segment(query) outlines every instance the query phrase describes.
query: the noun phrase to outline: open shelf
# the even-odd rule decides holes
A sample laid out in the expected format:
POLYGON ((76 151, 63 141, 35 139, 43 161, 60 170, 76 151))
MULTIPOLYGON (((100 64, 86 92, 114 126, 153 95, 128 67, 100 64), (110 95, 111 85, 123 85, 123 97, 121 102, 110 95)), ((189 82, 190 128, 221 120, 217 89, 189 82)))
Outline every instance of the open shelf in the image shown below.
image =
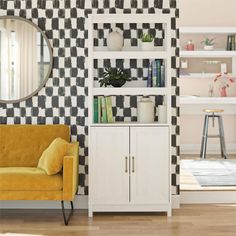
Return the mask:
POLYGON ((94 51, 93 54, 93 58, 96 59, 146 59, 144 58, 153 59, 167 59, 168 54, 166 53, 168 52, 156 51, 107 51, 103 50, 105 51, 94 51))
POLYGON ((208 51, 200 50, 197 50, 193 51, 180 51, 180 57, 185 58, 183 57, 187 58, 196 57, 194 58, 201 57, 208 57, 206 58, 215 57, 220 57, 218 58, 226 57, 224 58, 231 57, 236 57, 236 51, 216 50, 208 51))
POLYGON ((138 127, 136 126, 144 127, 144 126, 148 127, 152 126, 159 127, 167 127, 171 125, 166 123, 164 124, 156 122, 152 123, 146 123, 130 122, 116 122, 114 123, 95 123, 91 124, 91 126, 96 127, 115 127, 120 126, 118 127, 130 126, 134 126, 138 127))
POLYGON ((105 96, 114 95, 145 95, 143 96, 152 95, 167 95, 168 93, 168 89, 166 88, 142 88, 144 87, 137 88, 123 87, 121 88, 93 88, 93 94, 94 96, 101 95, 105 96))
POLYGON ((202 34, 204 33, 209 34, 221 34, 236 33, 236 27, 180 27, 180 33, 183 34, 202 34))

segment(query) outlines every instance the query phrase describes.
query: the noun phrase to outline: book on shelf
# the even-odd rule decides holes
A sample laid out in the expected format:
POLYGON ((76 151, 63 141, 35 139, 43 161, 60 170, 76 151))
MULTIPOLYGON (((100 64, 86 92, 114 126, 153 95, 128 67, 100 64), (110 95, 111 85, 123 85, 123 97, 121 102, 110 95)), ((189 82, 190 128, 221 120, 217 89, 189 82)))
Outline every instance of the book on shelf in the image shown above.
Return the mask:
POLYGON ((152 87, 157 87, 157 65, 155 61, 155 59, 152 63, 152 87))
POLYGON ((227 36, 227 43, 226 50, 231 51, 235 51, 236 49, 236 35, 231 34, 227 36))
POLYGON ((152 87, 152 64, 150 61, 148 68, 148 74, 147 83, 147 87, 152 87))
POLYGON ((102 111, 102 102, 101 101, 102 97, 100 96, 98 96, 98 123, 101 123, 102 111))
POLYGON ((158 87, 162 87, 161 84, 161 63, 163 63, 159 60, 155 60, 157 67, 157 77, 156 75, 157 79, 157 84, 156 82, 157 86, 158 87))
POLYGON ((166 79, 165 73, 165 69, 164 60, 160 59, 157 59, 153 61, 149 64, 148 70, 147 87, 165 87, 165 77, 166 79))
POLYGON ((107 113, 106 108, 105 97, 102 96, 101 99, 102 109, 101 107, 102 112, 101 123, 107 123, 107 113))
POLYGON ((94 123, 112 123, 115 121, 113 115, 112 106, 112 102, 111 97, 99 96, 96 98, 94 98, 94 117, 93 119, 94 123))
POLYGON ((112 109, 112 104, 111 97, 105 97, 106 109, 107 115, 107 119, 108 123, 114 123, 114 121, 112 109))
POLYGON ((96 123, 98 123, 98 98, 94 98, 93 104, 94 114, 94 118, 93 122, 96 123))
POLYGON ((165 87, 165 69, 164 60, 163 63, 161 66, 161 87, 165 87))

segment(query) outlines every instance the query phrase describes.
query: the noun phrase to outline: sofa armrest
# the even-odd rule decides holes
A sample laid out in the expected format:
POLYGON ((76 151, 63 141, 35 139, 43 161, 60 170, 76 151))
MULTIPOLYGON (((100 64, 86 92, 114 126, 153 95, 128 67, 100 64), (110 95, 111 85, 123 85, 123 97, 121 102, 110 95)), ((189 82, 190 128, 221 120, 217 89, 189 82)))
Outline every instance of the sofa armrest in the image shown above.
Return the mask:
POLYGON ((73 200, 77 190, 78 186, 78 142, 74 142, 74 143, 69 144, 69 149, 67 154, 68 155, 64 157, 63 162, 63 200, 67 201, 71 201, 73 200))

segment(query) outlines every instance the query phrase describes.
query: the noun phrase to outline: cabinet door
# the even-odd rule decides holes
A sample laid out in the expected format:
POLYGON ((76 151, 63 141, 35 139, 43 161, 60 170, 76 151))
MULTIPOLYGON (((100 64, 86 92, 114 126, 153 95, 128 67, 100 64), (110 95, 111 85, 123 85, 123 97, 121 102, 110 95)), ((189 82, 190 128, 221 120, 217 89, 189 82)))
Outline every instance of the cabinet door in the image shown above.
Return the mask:
POLYGON ((141 204, 164 204, 169 202, 170 175, 169 148, 169 127, 132 127, 131 130, 130 140, 131 156, 131 202, 141 204))
POLYGON ((129 199, 129 164, 128 160, 129 150, 129 128, 125 127, 92 127, 90 135, 91 135, 90 151, 90 155, 89 178, 90 178, 89 183, 90 191, 89 193, 93 204, 121 204, 128 203, 129 199))

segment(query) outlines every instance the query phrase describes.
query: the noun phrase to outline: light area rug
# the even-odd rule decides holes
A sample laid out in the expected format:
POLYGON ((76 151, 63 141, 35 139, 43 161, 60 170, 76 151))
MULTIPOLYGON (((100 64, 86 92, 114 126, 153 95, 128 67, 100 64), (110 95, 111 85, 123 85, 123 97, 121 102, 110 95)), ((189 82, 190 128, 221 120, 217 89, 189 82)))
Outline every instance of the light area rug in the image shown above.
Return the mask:
POLYGON ((220 159, 218 160, 181 160, 181 165, 190 172, 191 172, 201 186, 236 186, 236 160, 228 160, 220 159))

